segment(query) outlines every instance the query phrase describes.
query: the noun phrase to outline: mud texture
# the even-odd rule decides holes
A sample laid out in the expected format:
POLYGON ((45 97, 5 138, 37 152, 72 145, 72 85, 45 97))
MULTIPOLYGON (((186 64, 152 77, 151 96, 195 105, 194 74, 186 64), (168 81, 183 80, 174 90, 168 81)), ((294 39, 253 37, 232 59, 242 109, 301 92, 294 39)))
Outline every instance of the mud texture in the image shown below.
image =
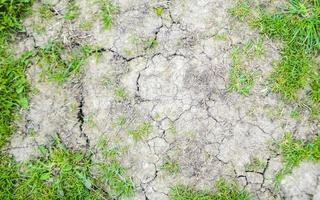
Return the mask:
MULTIPOLYGON (((291 119, 289 115, 293 108, 283 103, 280 97, 267 89, 267 80, 272 68, 272 62, 279 59, 280 45, 269 40, 265 40, 265 54, 260 58, 254 58, 246 61, 246 67, 255 72, 254 88, 247 97, 228 90, 228 75, 231 65, 230 53, 232 48, 258 38, 259 34, 230 16, 227 10, 235 5, 233 0, 179 0, 174 1, 136 0, 119 0, 114 2, 118 9, 114 16, 112 28, 104 31, 99 16, 99 6, 93 2, 85 0, 78 1, 81 13, 78 19, 72 22, 66 21, 63 16, 66 1, 54 1, 55 16, 49 20, 42 19, 35 14, 26 20, 27 38, 17 44, 19 49, 30 49, 44 45, 50 40, 57 39, 70 43, 85 41, 101 47, 100 57, 91 56, 82 68, 81 75, 72 77, 63 85, 39 79, 41 69, 35 64, 27 72, 32 87, 36 92, 31 93, 29 109, 21 111, 22 119, 16 123, 20 126, 7 148, 18 160, 25 160, 37 155, 37 144, 49 144, 51 136, 58 134, 68 147, 85 151, 94 147, 102 136, 107 138, 110 144, 125 147, 121 161, 128 168, 136 186, 135 199, 148 199, 153 200, 168 199, 169 187, 179 184, 186 184, 200 189, 213 188, 216 179, 222 177, 234 179, 251 192, 254 199, 320 199, 319 164, 304 163, 283 180, 279 191, 274 191, 273 182, 276 173, 282 166, 281 157, 271 150, 272 143, 281 139, 286 132, 294 132, 299 138, 308 138, 314 135, 318 128, 316 123, 303 116, 298 120, 291 119), (181 169, 178 174, 173 175, 161 169, 162 164, 168 159, 177 161, 181 169), (259 170, 248 170, 246 166, 254 157, 265 163, 259 170), (133 137, 131 133, 147 124, 150 130, 145 132, 140 140, 133 137), (38 23, 44 24, 47 30, 43 33, 36 33, 32 27, 38 23), (87 20, 92 22, 92 27, 88 30, 82 30, 78 27, 87 20), (164 13, 158 17, 153 8, 158 6, 164 7, 164 13), (227 40, 217 40, 214 36, 223 34, 227 36, 227 40), (156 45, 149 45, 149 40, 156 40, 156 45)), ((268 1, 260 2, 268 6, 268 1)))

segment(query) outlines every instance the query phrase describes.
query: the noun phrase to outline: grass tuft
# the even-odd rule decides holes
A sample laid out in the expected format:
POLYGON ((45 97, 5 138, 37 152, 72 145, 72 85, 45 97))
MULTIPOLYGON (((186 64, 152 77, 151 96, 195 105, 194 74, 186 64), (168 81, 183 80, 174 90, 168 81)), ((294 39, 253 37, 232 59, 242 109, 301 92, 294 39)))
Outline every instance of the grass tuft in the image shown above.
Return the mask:
POLYGON ((274 70, 271 76, 271 83, 273 91, 280 93, 286 100, 295 101, 304 98, 315 113, 319 112, 320 102, 319 72, 313 59, 315 57, 319 54, 320 44, 320 24, 319 15, 320 5, 319 1, 305 0, 290 0, 284 7, 284 8, 274 13, 270 13, 266 11, 262 11, 255 23, 262 33, 273 38, 279 39, 285 43, 281 53, 282 57, 280 61, 275 65, 274 70))
POLYGON ((14 39, 15 33, 24 31, 21 19, 29 13, 30 13, 32 2, 31 0, 2 0, 0 4, 0 76, 0 147, 2 147, 7 141, 14 129, 13 121, 14 119, 14 114, 17 108, 21 107, 25 108, 28 107, 27 93, 28 91, 28 83, 25 75, 25 71, 29 63, 28 59, 33 56, 33 52, 27 52, 17 58, 13 56, 15 54, 11 52, 9 43, 14 39))
POLYGON ((264 33, 270 36, 278 38, 284 41, 290 46, 292 44, 297 45, 308 51, 319 51, 320 47, 320 32, 319 28, 320 24, 319 15, 320 3, 316 0, 290 0, 283 9, 275 13, 269 13, 264 11, 260 14, 260 18, 258 20, 258 25, 262 33, 264 33))
POLYGON ((270 79, 272 86, 273 91, 277 92, 282 94, 284 98, 291 101, 297 99, 297 95, 299 91, 304 89, 308 84, 310 76, 312 73, 312 68, 310 58, 306 52, 298 47, 297 48, 291 47, 287 47, 282 52, 282 58, 275 66, 271 75, 270 79))
POLYGON ((153 127, 151 123, 147 121, 144 122, 140 125, 138 126, 134 129, 130 129, 127 131, 129 135, 131 135, 135 141, 137 141, 141 140, 145 137, 149 135, 152 131, 153 127))
POLYGON ((85 154, 81 152, 68 150, 59 141, 59 139, 55 139, 54 145, 48 148, 39 145, 39 150, 42 154, 39 158, 22 163, 17 163, 11 158, 4 155, 0 155, 1 160, 0 167, 0 186, 0 195, 1 199, 108 199, 118 197, 129 197, 133 195, 133 183, 130 177, 126 177, 126 169, 113 157, 106 157, 102 160, 98 162, 92 160, 91 154, 85 154))
POLYGON ((98 1, 100 8, 100 14, 102 19, 103 27, 106 30, 110 29, 113 23, 113 16, 118 9, 113 3, 108 0, 98 0, 98 1))
POLYGON ((72 21, 76 19, 80 16, 80 8, 77 4, 76 1, 73 0, 68 3, 64 16, 64 18, 67 20, 72 21))
POLYGON ((174 160, 167 160, 162 164, 161 169, 162 170, 163 170, 173 175, 178 174, 180 171, 180 166, 178 162, 174 160))
POLYGON ((242 60, 241 49, 239 48, 234 48, 231 53, 231 57, 232 63, 231 69, 229 73, 229 90, 238 92, 239 93, 245 96, 248 96, 250 92, 253 87, 254 81, 254 76, 253 72, 249 71, 243 67, 242 60))
POLYGON ((245 0, 237 2, 236 6, 229 10, 230 14, 242 21, 248 20, 250 25, 259 29, 261 33, 269 37, 278 39, 283 42, 283 48, 281 52, 282 57, 280 61, 275 64, 273 72, 270 78, 270 84, 273 91, 281 94, 287 102, 300 101, 309 106, 311 115, 319 115, 320 111, 320 97, 319 70, 316 63, 313 60, 319 55, 320 45, 320 22, 319 18, 320 2, 317 0, 290 0, 279 9, 271 12, 265 9, 255 10, 255 15, 251 15, 250 4, 245 0), (248 19, 249 14, 252 18, 248 19))
POLYGON ((304 141, 299 139, 294 138, 293 134, 291 133, 287 133, 279 144, 279 149, 284 161, 284 167, 276 174, 276 178, 275 183, 277 188, 284 177, 285 176, 291 173, 293 168, 297 166, 303 161, 310 161, 319 162, 320 160, 320 136, 316 136, 313 140, 308 141, 304 141))
POLYGON ((249 3, 246 1, 239 1, 234 7, 228 10, 228 12, 229 12, 231 16, 236 17, 238 20, 243 21, 250 15, 250 11, 251 9, 249 3))
POLYGON ((223 179, 221 179, 216 182, 215 187, 216 185, 216 192, 206 191, 198 191, 192 188, 185 186, 182 185, 171 188, 169 195, 169 199, 172 200, 251 200, 250 196, 248 192, 244 190, 241 190, 237 184, 233 182, 228 182, 223 179))
POLYGON ((57 81, 55 82, 61 83, 65 82, 72 74, 76 74, 80 72, 80 68, 84 63, 86 59, 90 56, 91 52, 95 52, 94 51, 93 47, 87 45, 83 45, 79 47, 71 48, 67 48, 62 42, 58 41, 52 41, 45 46, 39 49, 37 56, 38 60, 38 65, 43 68, 43 76, 47 77, 50 80, 57 81))
POLYGON ((245 170, 251 172, 263 172, 263 171, 265 168, 267 164, 265 161, 258 159, 260 158, 255 157, 251 157, 250 160, 250 162, 245 165, 245 170))
POLYGON ((40 17, 41 17, 45 19, 52 19, 54 16, 53 10, 53 6, 50 4, 42 4, 39 9, 39 11, 40 17))
POLYGON ((154 7, 154 11, 157 16, 160 17, 161 17, 165 10, 166 9, 160 6, 156 7, 154 7))

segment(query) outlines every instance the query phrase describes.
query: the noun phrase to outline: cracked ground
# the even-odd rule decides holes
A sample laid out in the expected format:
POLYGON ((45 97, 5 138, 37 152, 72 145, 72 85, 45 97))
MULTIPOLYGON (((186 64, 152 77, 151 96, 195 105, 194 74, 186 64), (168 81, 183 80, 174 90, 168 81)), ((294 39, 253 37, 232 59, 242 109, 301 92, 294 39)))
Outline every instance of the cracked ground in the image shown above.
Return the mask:
MULTIPOLYGON (((307 117, 296 120, 289 117, 289 112, 293 108, 283 102, 279 95, 269 92, 266 88, 267 79, 272 69, 272 63, 279 58, 280 44, 270 40, 264 40, 265 52, 261 58, 254 58, 246 62, 247 67, 255 72, 256 76, 253 88, 249 95, 245 96, 229 90, 229 73, 231 66, 230 52, 233 48, 259 38, 258 33, 230 16, 228 11, 235 3, 231 0, 178 0, 174 1, 136 0, 118 0, 113 2, 119 7, 113 18, 113 24, 109 30, 104 30, 100 21, 95 19, 99 6, 90 1, 84 0, 77 1, 80 7, 80 17, 72 22, 66 22, 61 15, 68 2, 55 0, 53 4, 55 9, 55 17, 48 21, 34 15, 24 20, 28 36, 16 45, 19 51, 41 46, 56 38, 70 44, 83 41, 99 46, 99 56, 90 56, 82 67, 80 75, 71 77, 64 85, 42 80, 40 67, 35 64, 27 70, 28 78, 35 91, 30 95, 29 109, 21 111, 22 117, 17 123, 19 127, 7 148, 10 153, 18 160, 25 160, 38 155, 37 146, 41 144, 48 144, 50 137, 58 134, 64 144, 71 148, 86 151, 97 145, 101 137, 107 138, 109 146, 120 146, 125 150, 120 159, 135 183, 135 200, 148 199, 153 200, 168 199, 169 188, 178 184, 185 184, 200 189, 214 188, 214 181, 221 177, 236 180, 251 193, 254 199, 320 199, 320 172, 319 165, 306 162, 297 168, 281 182, 280 191, 273 191, 275 174, 282 166, 281 156, 272 151, 272 144, 282 138, 286 132, 295 132, 301 139, 309 138, 318 128, 318 124, 307 117), (174 160, 180 165, 180 173, 171 175, 160 169, 166 160, 174 160), (138 139, 129 131, 148 125, 149 133, 138 139), (265 163, 259 170, 251 170, 246 167, 254 157, 265 163), (92 20, 93 24, 90 30, 79 30, 80 23, 87 20, 92 20), (36 33, 33 28, 33 24, 45 24, 47 30, 43 33, 36 33), (165 9, 159 17, 153 9, 160 6, 165 9), (227 36, 225 40, 217 40, 214 36, 223 34, 227 36), (150 40, 156 41, 156 45, 148 45, 150 40)), ((269 5, 268 0, 259 2, 269 5)), ((34 8, 40 5, 36 2, 34 8)))

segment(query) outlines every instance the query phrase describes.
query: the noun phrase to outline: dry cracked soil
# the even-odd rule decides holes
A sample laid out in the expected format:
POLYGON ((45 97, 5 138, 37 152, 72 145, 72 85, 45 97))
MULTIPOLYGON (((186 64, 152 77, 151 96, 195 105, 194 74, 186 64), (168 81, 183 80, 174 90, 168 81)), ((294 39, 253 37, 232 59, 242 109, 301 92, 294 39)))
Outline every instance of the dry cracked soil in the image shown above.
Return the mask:
MULTIPOLYGON (((98 144, 100 137, 107 138, 109 146, 120 146, 124 150, 120 159, 135 183, 135 200, 148 199, 153 200, 168 199, 169 187, 179 184, 185 184, 200 189, 212 188, 216 179, 220 177, 236 180, 251 193, 254 199, 320 199, 320 165, 305 162, 293 170, 292 174, 285 177, 281 183, 279 193, 273 190, 275 173, 282 167, 281 156, 272 151, 272 144, 281 139, 286 132, 295 132, 301 138, 309 138, 312 133, 318 129, 317 124, 302 116, 298 121, 289 117, 290 112, 293 108, 283 102, 279 95, 269 92, 266 88, 266 83, 272 68, 272 63, 279 58, 280 44, 270 40, 264 40, 265 52, 263 56, 246 61, 246 67, 254 72, 255 78, 253 89, 247 97, 229 90, 229 71, 231 67, 230 53, 233 48, 259 38, 259 33, 230 16, 228 9, 235 5, 233 0, 169 0, 165 1, 147 0, 116 0, 117 10, 113 16, 113 23, 109 30, 104 30, 101 22, 97 17, 99 6, 93 2, 85 0, 79 0, 80 14, 75 21, 66 21, 62 14, 67 2, 63 0, 53 0, 55 16, 48 21, 35 14, 25 19, 24 24, 27 28, 27 37, 16 44, 17 54, 25 50, 42 46, 49 41, 58 39, 71 44, 82 41, 101 47, 99 56, 90 56, 85 62, 79 75, 70 77, 66 83, 60 84, 42 79, 40 67, 34 64, 27 71, 28 78, 34 91, 30 96, 29 109, 21 111, 22 117, 7 149, 18 160, 25 160, 38 155, 37 146, 41 144, 48 144, 51 136, 58 134, 64 144, 71 148, 86 151, 98 144), (175 175, 160 169, 167 160, 174 160, 181 168, 175 175), (263 164, 259 169, 253 170, 246 166, 254 159, 260 159, 263 164), (40 34, 34 30, 34 24, 40 24, 47 28, 40 34), (84 30, 78 27, 86 21, 91 21, 91 28, 84 30), (156 14, 155 8, 160 6, 164 9, 160 16, 156 14), (215 35, 226 35, 224 39, 217 39, 215 35)), ((270 1, 259 1, 268 5, 270 1)), ((33 7, 40 6, 38 1, 33 7)))

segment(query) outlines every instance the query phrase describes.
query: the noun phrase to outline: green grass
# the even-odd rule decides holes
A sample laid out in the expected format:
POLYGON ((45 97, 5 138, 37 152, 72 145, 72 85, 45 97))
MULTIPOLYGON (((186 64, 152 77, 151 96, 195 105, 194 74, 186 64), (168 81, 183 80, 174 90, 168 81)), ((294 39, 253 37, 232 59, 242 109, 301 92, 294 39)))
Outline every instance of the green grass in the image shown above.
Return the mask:
POLYGON ((152 38, 148 40, 146 44, 147 48, 152 49, 158 46, 158 40, 157 42, 156 38, 152 38))
POLYGON ((242 0, 237 3, 234 7, 229 10, 230 14, 242 21, 247 20, 252 27, 258 28, 263 35, 280 40, 284 44, 281 53, 281 59, 275 63, 273 72, 270 78, 270 87, 273 91, 281 94, 286 102, 290 102, 301 101, 310 108, 311 114, 315 115, 319 115, 320 111, 320 93, 319 68, 316 66, 320 63, 315 63, 314 58, 319 55, 320 43, 320 23, 319 16, 320 4, 319 0, 288 0, 281 8, 274 11, 268 11, 262 8, 260 10, 251 8, 248 1, 242 0), (256 13, 254 16, 252 13, 256 13))
POLYGON ((52 41, 43 47, 38 50, 37 59, 37 63, 43 70, 42 75, 50 80, 52 80, 61 83, 65 82, 72 74, 76 74, 80 72, 80 68, 84 63, 86 59, 90 56, 91 52, 94 52, 93 48, 87 45, 83 45, 79 47, 71 48, 67 48, 62 42, 58 41, 52 41))
POLYGON ((120 127, 124 127, 127 123, 127 118, 125 116, 121 116, 117 118, 117 123, 116 124, 120 127))
POLYGON ((93 161, 90 154, 85 154, 81 152, 73 151, 66 148, 56 139, 54 145, 48 148, 40 146, 41 157, 22 163, 17 163, 11 158, 1 154, 0 173, 1 183, 0 181, 0 199, 97 199, 108 199, 118 197, 132 197, 134 188, 131 178, 126 176, 126 170, 114 157, 107 157, 100 161, 93 161))
POLYGON ((213 36, 213 39, 218 41, 222 41, 225 42, 229 40, 229 36, 226 34, 217 34, 213 36))
POLYGON ((100 13, 102 21, 103 27, 106 30, 110 29, 113 23, 114 15, 117 12, 118 8, 113 3, 108 0, 98 0, 99 5, 100 9, 100 13))
POLYGON ((27 52, 16 58, 10 47, 10 43, 15 37, 15 33, 24 31, 21 21, 22 18, 30 13, 32 1, 24 0, 2 0, 0 4, 0 76, 0 146, 1 147, 6 143, 11 134, 14 129, 13 121, 15 116, 14 114, 17 108, 22 107, 28 107, 27 93, 28 91, 28 83, 25 75, 25 71, 29 63, 28 59, 34 54, 31 52, 27 52))
POLYGON ((234 48, 231 53, 232 66, 231 67, 229 74, 229 90, 238 92, 239 93, 245 96, 249 95, 254 83, 254 73, 246 69, 243 65, 242 57, 243 57, 241 48, 234 48))
POLYGON ((236 18, 241 21, 243 21, 250 15, 250 11, 251 9, 249 3, 246 1, 238 1, 236 5, 232 8, 227 11, 231 14, 230 15, 236 18))
POLYGON ((11 55, 2 55, 0 58, 0 109, 0 148, 6 143, 8 138, 11 134, 15 126, 12 123, 15 117, 14 113, 18 107, 27 108, 28 106, 28 102, 27 95, 29 90, 28 83, 25 73, 25 71, 29 63, 28 59, 33 55, 32 52, 27 52, 19 58, 15 58, 11 55))
POLYGON ((21 31, 23 28, 23 26, 20 19, 29 14, 31 10, 32 0, 1 0, 0 7, 0 38, 1 42, 0 44, 2 48, 3 46, 3 45, 7 43, 8 37, 11 37, 13 33, 18 30, 21 31))
POLYGON ((169 173, 173 175, 178 174, 180 171, 180 166, 178 162, 174 160, 169 159, 167 160, 162 164, 160 169, 169 173))
POLYGON ((302 140, 294 138, 293 134, 291 133, 287 133, 279 144, 279 149, 283 159, 284 165, 282 169, 276 174, 276 179, 275 181, 277 188, 284 177, 285 176, 291 173, 293 168, 297 166, 303 161, 308 161, 319 162, 320 160, 320 135, 316 136, 313 140, 307 141, 302 140))
POLYGON ((54 16, 53 10, 53 6, 50 4, 42 4, 39 9, 39 11, 40 17, 41 17, 45 19, 52 19, 54 16))
POLYGON ((0 198, 3 199, 12 199, 12 195, 14 192, 15 185, 16 183, 19 179, 18 167, 17 163, 13 161, 13 160, 10 156, 0 153, 0 198))
POLYGON ((126 149, 118 145, 110 147, 108 147, 107 141, 104 137, 99 140, 98 149, 102 154, 105 159, 98 163, 97 173, 101 178, 99 179, 102 185, 107 185, 106 189, 109 191, 109 195, 114 198, 125 197, 132 197, 134 194, 134 184, 131 177, 126 176, 127 170, 123 167, 118 159, 125 150, 126 149))
POLYGON ((298 110, 300 109, 294 109, 296 110, 292 110, 290 113, 290 117, 293 119, 297 119, 296 120, 300 119, 301 115, 300 111, 298 110))
POLYGON ((265 11, 262 12, 258 21, 258 25, 262 33, 264 33, 270 36, 278 38, 284 41, 290 47, 291 44, 297 45, 308 51, 319 51, 320 45, 320 39, 319 24, 320 26, 319 16, 320 2, 317 0, 290 0, 285 6, 282 10, 280 10, 275 13, 269 13, 265 11))
POLYGON ((270 78, 272 90, 276 92, 281 93, 286 100, 290 100, 292 101, 298 99, 297 95, 299 91, 303 89, 308 85, 310 76, 312 72, 311 59, 305 51, 298 48, 291 47, 289 48, 285 48, 282 52, 282 59, 275 65, 272 73, 270 78))
POLYGON ((128 95, 128 94, 125 88, 121 87, 119 87, 115 89, 115 95, 118 100, 122 100, 122 101, 127 99, 128 95))
POLYGON ((257 38, 259 39, 251 40, 243 46, 243 54, 247 57, 251 59, 256 58, 260 58, 264 55, 265 51, 264 40, 261 38, 257 38))
POLYGON ((150 134, 151 134, 153 127, 151 123, 147 121, 144 122, 135 128, 134 129, 130 129, 126 132, 131 136, 132 136, 135 141, 137 141, 141 140, 146 137, 150 134))
POLYGON ((80 8, 77 4, 75 0, 71 0, 68 4, 66 8, 66 10, 64 14, 64 18, 67 20, 72 21, 76 19, 80 16, 80 8))
POLYGON ((320 43, 320 22, 319 18, 320 2, 317 0, 290 0, 284 7, 284 8, 272 14, 263 10, 255 23, 262 33, 270 37, 279 39, 283 42, 284 46, 281 52, 282 59, 275 65, 274 70, 271 76, 271 83, 273 91, 280 93, 286 100, 291 101, 301 100, 303 96, 307 96, 307 101, 310 107, 319 107, 320 97, 319 68, 316 68, 317 64, 312 59, 318 55, 319 55, 320 43), (302 94, 302 90, 305 95, 300 96, 297 94, 302 94))
POLYGON ((160 17, 161 17, 165 10, 163 7, 159 6, 158 7, 154 7, 154 11, 157 16, 160 17))
POLYGON ((246 171, 255 172, 263 172, 263 170, 264 170, 266 166, 266 162, 256 157, 252 157, 251 159, 250 157, 250 161, 249 163, 245 165, 245 169, 246 171))
POLYGON ((248 192, 244 190, 241 190, 237 184, 233 182, 228 182, 222 179, 221 179, 216 182, 215 187, 216 185, 216 190, 215 192, 209 191, 199 191, 189 187, 181 185, 171 188, 169 195, 169 199, 172 200, 250 200, 251 198, 248 192))

